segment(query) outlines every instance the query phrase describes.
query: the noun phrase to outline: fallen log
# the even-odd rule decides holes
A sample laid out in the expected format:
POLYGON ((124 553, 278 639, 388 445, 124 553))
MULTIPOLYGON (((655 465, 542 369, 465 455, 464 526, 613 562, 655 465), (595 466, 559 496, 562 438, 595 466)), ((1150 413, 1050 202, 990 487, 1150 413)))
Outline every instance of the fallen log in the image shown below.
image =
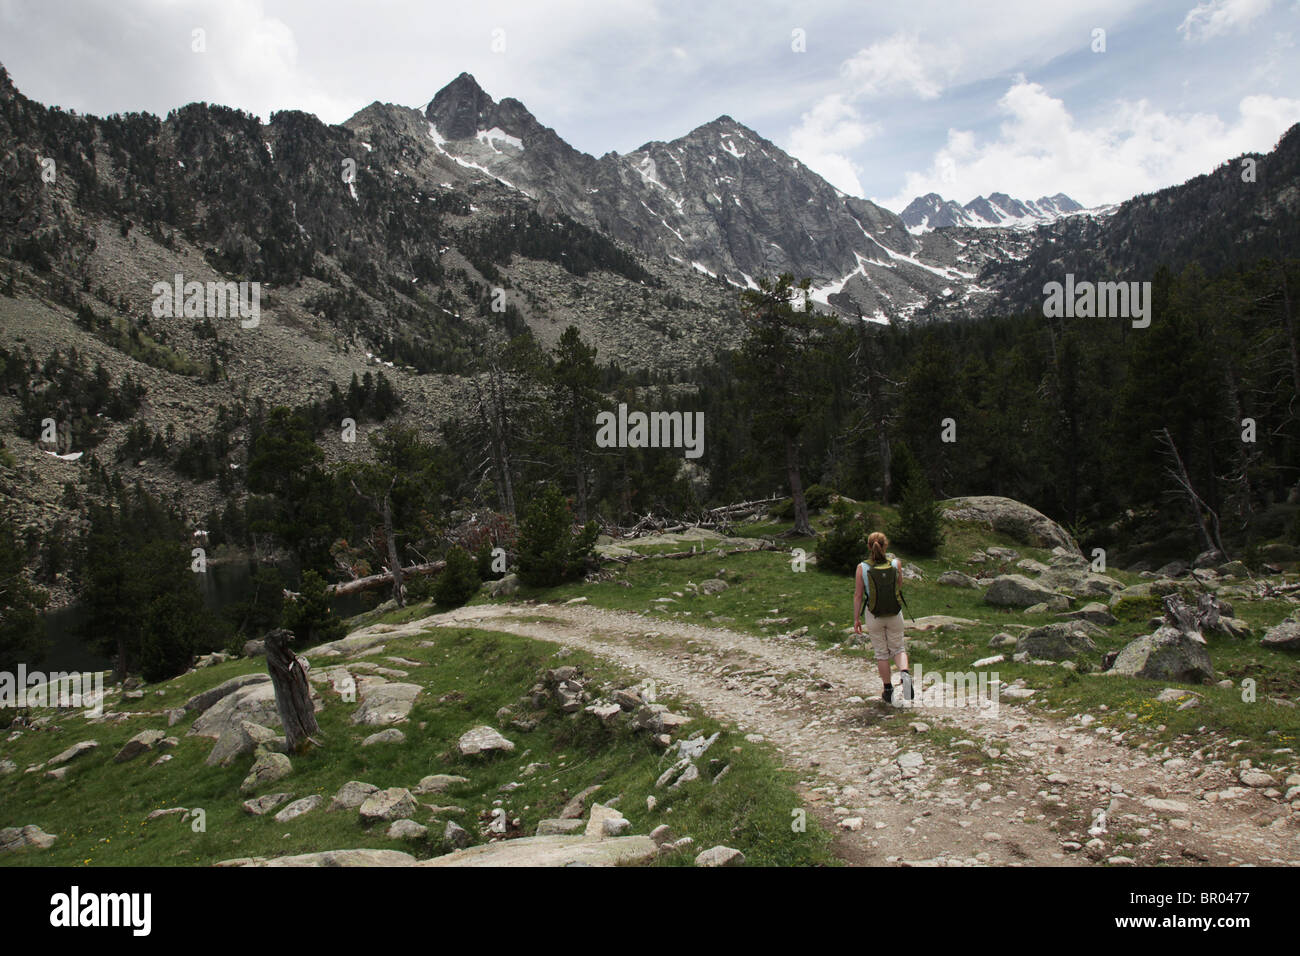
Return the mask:
POLYGON ((634 561, 653 559, 679 559, 709 555, 717 555, 721 549, 722 556, 763 551, 771 551, 786 550, 777 547, 774 543, 765 541, 760 546, 752 546, 729 549, 707 548, 698 550, 653 554, 641 554, 603 557, 603 560, 615 563, 626 563, 634 561))
MULTIPOLYGON (((385 571, 378 574, 362 577, 349 581, 328 585, 325 590, 327 594, 344 595, 391 585, 393 578, 391 571, 385 571)), ((445 561, 441 560, 408 566, 401 569, 403 578, 433 574, 442 570, 445 566, 445 561)))

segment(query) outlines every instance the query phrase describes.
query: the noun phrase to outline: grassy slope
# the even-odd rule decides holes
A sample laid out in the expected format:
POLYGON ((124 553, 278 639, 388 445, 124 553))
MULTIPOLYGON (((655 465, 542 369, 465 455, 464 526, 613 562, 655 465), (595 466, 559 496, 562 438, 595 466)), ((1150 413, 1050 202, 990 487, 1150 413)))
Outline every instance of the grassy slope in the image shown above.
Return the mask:
MULTIPOLYGON (((789 811, 800 803, 790 787, 792 776, 763 748, 701 716, 687 729, 725 732, 700 763, 702 772, 714 756, 733 766, 716 787, 705 776, 675 792, 654 789, 654 781, 670 762, 641 734, 607 730, 587 714, 578 719, 552 711, 530 734, 509 729, 495 715, 502 706, 515 706, 541 669, 571 662, 601 680, 620 676, 579 653, 558 654, 552 645, 510 635, 463 629, 392 641, 362 658, 395 668, 388 654, 427 663, 406 678, 426 686, 403 729, 407 742, 360 747, 360 740, 381 728, 350 725, 351 706, 325 690, 329 703, 319 716, 325 748, 294 760, 292 775, 259 791, 325 796, 327 804, 286 824, 244 813, 238 788, 253 759, 247 755, 225 769, 203 764, 213 742, 207 737, 183 737, 192 716, 169 731, 182 739, 170 762, 152 767, 153 753, 119 765, 111 758, 139 730, 167 726, 162 711, 180 705, 188 696, 238 674, 262 670, 262 662, 237 660, 198 671, 148 689, 144 700, 127 702, 133 709, 154 711, 120 723, 85 725, 79 715, 63 718, 60 731, 28 731, 0 751, 19 765, 0 791, 0 827, 35 823, 60 837, 52 850, 0 855, 0 865, 203 865, 239 856, 274 856, 351 847, 398 848, 422 857, 448 851, 442 838, 443 820, 454 819, 475 835, 498 801, 521 822, 521 835, 532 835, 539 820, 557 815, 569 796, 595 783, 603 786, 593 799, 606 800, 622 794, 618 806, 641 834, 666 821, 678 835, 693 836, 697 850, 721 843, 743 850, 751 864, 811 865, 831 862, 828 836, 813 824, 806 833, 791 833, 789 811), (435 773, 462 774, 471 782, 419 800, 464 808, 430 820, 423 807, 415 817, 430 828, 428 840, 414 844, 387 838, 387 824, 363 826, 356 811, 327 812, 328 798, 347 780, 413 788, 423 776, 435 773), (481 722, 500 727, 518 745, 515 753, 487 759, 464 758, 452 753, 458 735, 481 722), (100 748, 73 761, 65 781, 21 772, 82 739, 99 739, 100 748), (197 833, 177 815, 143 823, 149 811, 174 805, 206 810, 206 832, 197 833), (646 796, 655 793, 659 803, 653 812, 646 810, 646 796), (524 776, 524 768, 534 762, 550 765, 524 776), (513 781, 523 785, 507 795, 498 789, 513 781)), ((663 861, 668 864, 691 862, 692 853, 663 861)), ((391 614, 405 618, 428 607, 391 614)))

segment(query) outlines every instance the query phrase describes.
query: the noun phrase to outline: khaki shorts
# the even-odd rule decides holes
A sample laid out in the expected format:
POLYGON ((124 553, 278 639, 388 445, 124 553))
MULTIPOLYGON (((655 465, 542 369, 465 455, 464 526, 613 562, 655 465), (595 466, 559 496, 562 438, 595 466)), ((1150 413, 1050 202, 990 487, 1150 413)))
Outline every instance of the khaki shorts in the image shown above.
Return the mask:
POLYGON ((877 617, 867 610, 864 614, 865 620, 865 628, 870 639, 876 660, 885 661, 905 652, 904 621, 902 612, 886 617, 877 617))

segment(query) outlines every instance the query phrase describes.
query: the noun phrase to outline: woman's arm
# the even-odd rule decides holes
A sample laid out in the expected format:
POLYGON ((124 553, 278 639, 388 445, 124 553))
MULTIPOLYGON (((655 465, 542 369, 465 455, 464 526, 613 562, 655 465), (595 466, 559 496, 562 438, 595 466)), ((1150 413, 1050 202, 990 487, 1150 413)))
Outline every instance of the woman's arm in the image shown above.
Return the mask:
POLYGON ((860 621, 864 587, 861 563, 856 567, 855 576, 854 617, 854 627, 855 633, 861 633, 861 623, 860 621))

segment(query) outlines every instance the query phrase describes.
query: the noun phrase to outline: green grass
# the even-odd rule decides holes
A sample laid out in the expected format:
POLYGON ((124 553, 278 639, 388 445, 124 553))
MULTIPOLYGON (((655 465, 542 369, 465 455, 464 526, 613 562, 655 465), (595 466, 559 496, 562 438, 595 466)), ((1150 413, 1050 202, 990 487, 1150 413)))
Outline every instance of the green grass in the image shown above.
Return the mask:
MULTIPOLYGON (((129 738, 144 728, 166 728, 162 710, 180 705, 189 695, 237 675, 263 669, 261 660, 235 660, 147 688, 146 699, 127 703, 153 712, 117 724, 85 725, 79 715, 64 717, 59 730, 28 731, 0 751, 19 765, 0 797, 0 826, 38 825, 59 838, 50 851, 5 854, 0 865, 204 865, 234 857, 273 856, 358 847, 399 849, 424 857, 449 851, 441 835, 446 820, 454 820, 476 837, 498 801, 521 825, 517 835, 533 835, 539 820, 556 815, 573 794, 598 782, 597 801, 614 799, 637 833, 647 833, 662 822, 695 841, 695 852, 722 843, 742 850, 751 865, 812 865, 833 863, 827 834, 815 826, 794 834, 788 823, 800 800, 791 788, 794 780, 767 749, 699 714, 687 730, 723 734, 699 763, 703 778, 676 791, 655 790, 655 780, 671 762, 642 734, 604 727, 592 716, 547 711, 534 731, 521 733, 496 715, 502 706, 533 718, 519 702, 543 668, 576 663, 590 676, 617 683, 620 675, 579 652, 560 655, 547 643, 483 630, 457 629, 396 640, 362 658, 395 668, 388 655, 426 662, 407 677, 425 687, 403 729, 407 742, 361 748, 360 740, 381 728, 352 726, 348 719, 355 708, 318 684, 328 704, 318 716, 324 747, 293 759, 293 773, 260 791, 325 796, 326 804, 286 824, 244 813, 239 787, 254 758, 245 755, 228 768, 204 766, 212 739, 184 736, 193 716, 168 731, 181 738, 170 762, 152 767, 153 753, 119 765, 111 758, 129 738), (422 802, 462 808, 434 818, 422 807, 414 818, 430 827, 428 839, 417 843, 388 839, 385 824, 363 825, 356 810, 327 812, 328 799, 348 780, 413 788, 423 776, 436 773, 459 774, 471 781, 444 793, 416 797, 422 802), (517 745, 514 753, 485 759, 460 757, 453 745, 462 732, 484 723, 498 727, 517 745), (98 739, 100 748, 73 761, 63 782, 21 772, 84 739, 98 739), (205 810, 207 831, 198 833, 177 815, 143 823, 150 810, 178 806, 205 810), (726 763, 732 767, 716 786, 710 779, 726 763), (651 793, 659 800, 653 812, 645 806, 651 793), (521 785, 507 794, 500 789, 513 782, 521 785)), ((661 861, 666 865, 692 862, 693 852, 661 861)))

